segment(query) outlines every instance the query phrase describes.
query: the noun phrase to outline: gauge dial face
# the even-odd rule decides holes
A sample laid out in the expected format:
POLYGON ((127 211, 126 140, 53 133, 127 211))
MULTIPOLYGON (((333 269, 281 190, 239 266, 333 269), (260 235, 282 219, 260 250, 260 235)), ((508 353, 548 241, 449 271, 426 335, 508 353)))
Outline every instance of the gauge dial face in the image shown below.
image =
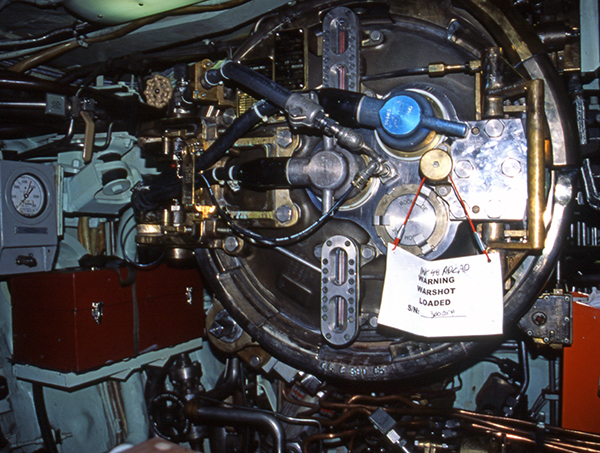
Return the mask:
POLYGON ((31 174, 25 174, 21 175, 14 180, 10 189, 10 195, 13 206, 17 212, 24 217, 31 218, 38 216, 43 212, 46 204, 46 193, 45 188, 41 180, 37 177, 31 174))

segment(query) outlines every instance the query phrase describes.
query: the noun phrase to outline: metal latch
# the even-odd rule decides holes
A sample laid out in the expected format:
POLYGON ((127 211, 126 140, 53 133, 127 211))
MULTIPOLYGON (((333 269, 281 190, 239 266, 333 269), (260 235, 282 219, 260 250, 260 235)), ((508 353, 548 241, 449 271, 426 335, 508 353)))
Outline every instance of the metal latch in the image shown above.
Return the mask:
POLYGON ((92 316, 94 320, 97 324, 101 324, 102 319, 103 315, 103 308, 104 304, 103 300, 98 302, 92 302, 92 316))

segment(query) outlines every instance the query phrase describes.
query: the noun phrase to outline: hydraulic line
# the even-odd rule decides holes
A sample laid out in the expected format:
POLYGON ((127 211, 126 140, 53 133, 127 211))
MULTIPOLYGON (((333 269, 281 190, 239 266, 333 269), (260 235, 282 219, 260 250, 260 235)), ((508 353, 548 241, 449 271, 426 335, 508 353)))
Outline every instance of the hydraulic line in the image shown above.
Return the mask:
POLYGON ((382 159, 375 150, 366 144, 363 137, 353 129, 342 127, 334 120, 325 116, 324 108, 317 102, 307 98, 299 93, 292 92, 274 81, 241 64, 229 60, 224 62, 220 66, 206 72, 201 82, 204 87, 208 89, 226 81, 231 80, 251 93, 265 99, 275 106, 288 112, 290 124, 294 127, 304 127, 315 128, 332 137, 336 138, 339 145, 354 153, 365 154, 377 163, 376 174, 380 169, 378 165, 382 164, 382 159))
POLYGON ((196 159, 196 170, 201 171, 210 167, 223 157, 228 150, 232 147, 235 142, 265 118, 276 113, 279 109, 268 102, 260 101, 234 121, 228 129, 203 153, 196 159))
POLYGON ((222 408, 218 407, 208 407, 202 406, 200 402, 196 400, 192 400, 185 406, 185 415, 195 424, 208 424, 220 426, 251 426, 265 429, 271 433, 274 439, 274 451, 278 453, 285 453, 286 437, 285 432, 281 423, 275 416, 267 413, 251 410, 222 408))
POLYGON ((219 380, 212 390, 206 393, 206 397, 218 400, 224 399, 232 395, 241 385, 241 374, 239 357, 234 357, 228 360, 226 371, 224 375, 219 380))
POLYGON ((227 61, 222 64, 220 68, 207 71, 204 78, 203 83, 209 88, 217 85, 227 80, 231 80, 239 84, 254 94, 262 98, 266 99, 271 103, 280 108, 285 108, 287 102, 292 94, 292 92, 270 79, 255 71, 241 64, 231 61, 227 61))

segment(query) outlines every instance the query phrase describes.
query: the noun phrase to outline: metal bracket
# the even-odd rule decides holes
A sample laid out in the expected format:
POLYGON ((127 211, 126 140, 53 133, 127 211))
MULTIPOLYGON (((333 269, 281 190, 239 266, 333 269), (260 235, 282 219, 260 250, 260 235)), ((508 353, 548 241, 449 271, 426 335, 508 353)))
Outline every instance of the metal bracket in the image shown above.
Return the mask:
POLYGON ((359 295, 359 280, 360 282, 358 248, 354 241, 347 237, 338 234, 326 240, 322 248, 321 265, 322 286, 321 291, 322 310, 321 317, 321 332, 326 341, 334 347, 344 347, 351 343, 358 335, 359 295))

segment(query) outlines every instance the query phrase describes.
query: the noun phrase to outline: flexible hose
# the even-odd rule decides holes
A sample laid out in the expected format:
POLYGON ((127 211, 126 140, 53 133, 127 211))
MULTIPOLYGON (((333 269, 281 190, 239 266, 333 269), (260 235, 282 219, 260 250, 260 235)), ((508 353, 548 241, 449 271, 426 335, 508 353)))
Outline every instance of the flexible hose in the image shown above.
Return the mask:
POLYGON ((228 129, 203 153, 196 159, 196 170, 201 171, 210 167, 223 157, 226 152, 230 149, 237 140, 259 123, 263 119, 276 113, 279 109, 268 102, 260 101, 234 121, 228 129))
POLYGON ((246 88, 249 92, 267 100, 271 103, 280 108, 284 108, 287 101, 293 93, 276 82, 245 66, 232 61, 227 61, 218 69, 210 70, 205 73, 205 82, 209 88, 227 80, 231 80, 246 88))

